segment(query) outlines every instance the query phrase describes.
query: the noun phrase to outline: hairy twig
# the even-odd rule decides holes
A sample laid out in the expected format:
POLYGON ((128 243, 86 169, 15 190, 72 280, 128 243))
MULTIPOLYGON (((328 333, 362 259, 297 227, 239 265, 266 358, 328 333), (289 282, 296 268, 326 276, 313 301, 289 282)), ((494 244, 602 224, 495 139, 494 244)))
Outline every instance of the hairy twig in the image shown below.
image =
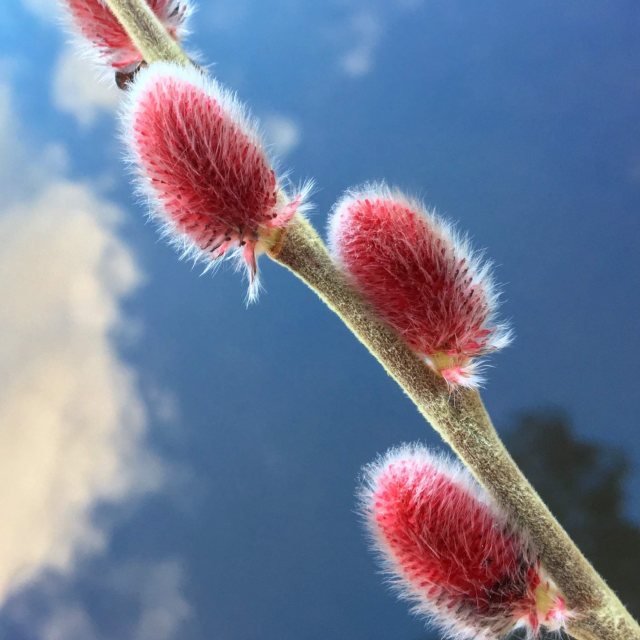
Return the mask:
POLYGON ((331 259, 322 240, 306 220, 298 218, 283 234, 278 245, 269 254, 308 284, 345 323, 412 400, 420 412, 455 451, 476 477, 521 528, 530 535, 545 566, 565 594, 571 607, 582 612, 595 612, 570 622, 569 627, 575 638, 589 640, 592 632, 600 639, 640 639, 640 628, 572 541, 522 474, 502 443, 477 391, 459 388, 452 394, 447 384, 412 352, 397 334, 380 321, 368 305, 348 284, 331 259))
POLYGON ((108 6, 123 26, 143 56, 147 64, 162 60, 174 62, 185 65, 191 64, 188 57, 177 42, 168 35, 162 24, 146 2, 142 2, 127 0, 107 0, 108 6))

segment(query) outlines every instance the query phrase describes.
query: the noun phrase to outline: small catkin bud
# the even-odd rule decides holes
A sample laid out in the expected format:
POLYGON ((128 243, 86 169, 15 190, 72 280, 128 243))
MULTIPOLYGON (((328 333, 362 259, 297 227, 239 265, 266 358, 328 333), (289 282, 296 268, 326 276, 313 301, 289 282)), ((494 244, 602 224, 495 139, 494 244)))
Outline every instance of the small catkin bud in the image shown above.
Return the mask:
POLYGON ((183 256, 204 259, 210 269, 222 256, 235 255, 246 268, 250 280, 249 299, 254 299, 258 291, 256 255, 270 248, 275 230, 285 227, 296 213, 303 211, 310 185, 306 185, 298 195, 290 198, 280 184, 269 161, 257 128, 235 96, 198 70, 169 63, 155 63, 140 73, 128 95, 123 111, 123 135, 137 173, 139 188, 149 199, 153 212, 163 225, 166 235, 181 248, 183 256))
MULTIPOLYGON (((143 61, 143 57, 125 30, 103 0, 62 0, 66 6, 74 26, 99 62, 107 65, 120 72, 134 71, 143 61)), ((146 0, 151 9, 174 39, 180 39, 186 32, 186 23, 191 11, 190 0, 146 0)))
POLYGON ((453 638, 487 640, 496 640, 518 627, 524 627, 531 637, 536 637, 542 625, 549 630, 561 630, 568 615, 562 595, 541 567, 536 552, 527 538, 513 526, 486 493, 463 467, 418 445, 405 445, 393 450, 365 469, 363 486, 360 491, 361 509, 372 539, 392 585, 399 595, 413 604, 413 612, 425 616, 453 638))
POLYGON ((348 194, 334 207, 329 226, 329 243, 334 257, 363 295, 386 322, 402 336, 411 348, 419 354, 452 385, 474 387, 482 383, 476 358, 508 345, 511 333, 505 324, 497 324, 494 320, 498 299, 490 274, 490 266, 472 252, 468 240, 459 237, 449 225, 415 201, 384 186, 371 186, 348 194))

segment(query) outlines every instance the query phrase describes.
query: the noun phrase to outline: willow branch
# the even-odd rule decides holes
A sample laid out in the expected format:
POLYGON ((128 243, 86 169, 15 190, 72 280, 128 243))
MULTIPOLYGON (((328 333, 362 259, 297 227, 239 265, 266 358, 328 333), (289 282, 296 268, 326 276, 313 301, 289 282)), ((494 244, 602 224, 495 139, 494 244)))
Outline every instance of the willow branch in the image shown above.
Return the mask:
POLYGON ((107 4, 127 32, 147 63, 151 63, 164 60, 186 65, 190 64, 189 59, 180 46, 167 32, 165 28, 146 2, 137 0, 107 0, 107 4))
MULTIPOLYGON (((529 533, 545 567, 561 589, 572 609, 581 612, 580 617, 569 622, 569 632, 578 640, 640 640, 640 627, 578 549, 522 474, 502 443, 477 392, 463 389, 451 394, 446 383, 412 352, 398 335, 379 319, 369 306, 348 284, 329 256, 324 244, 309 222, 298 216, 276 241, 268 254, 307 284, 344 322, 400 386, 422 414, 456 452, 482 485, 490 492, 518 526, 529 533)), ((161 60, 189 64, 188 58, 163 27, 144 0, 105 0, 149 63, 161 60)))
POLYGON ((464 389, 451 393, 445 381, 413 353, 399 335, 385 324, 347 282, 330 257, 323 242, 311 225, 303 218, 296 218, 269 254, 310 286, 343 321, 414 403, 420 412, 454 450, 479 481, 509 514, 514 522, 530 535, 544 565, 563 592, 572 608, 584 612, 595 611, 593 618, 585 617, 570 624, 570 630, 576 638, 590 640, 592 631, 601 640, 640 640, 640 628, 582 554, 522 474, 502 443, 477 391, 464 389))

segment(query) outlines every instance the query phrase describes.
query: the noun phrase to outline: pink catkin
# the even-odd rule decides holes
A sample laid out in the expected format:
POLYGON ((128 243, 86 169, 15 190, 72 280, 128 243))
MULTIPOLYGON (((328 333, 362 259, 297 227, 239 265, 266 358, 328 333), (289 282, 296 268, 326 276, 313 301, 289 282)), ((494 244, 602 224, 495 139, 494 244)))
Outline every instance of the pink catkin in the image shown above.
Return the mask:
MULTIPOLYGON (((142 61, 142 56, 128 35, 103 0, 63 0, 69 11, 73 24, 80 34, 89 44, 92 51, 96 53, 99 60, 118 70, 134 66, 142 61)), ((190 13, 190 5, 188 0, 146 0, 150 7, 171 35, 176 39, 183 35, 187 18, 190 13)))
POLYGON ((567 616, 562 596, 541 568, 536 553, 525 537, 519 534, 463 467, 416 445, 399 447, 366 469, 365 480, 361 493, 361 504, 370 533, 395 589, 414 605, 413 610, 438 624, 450 637, 494 640, 519 626, 526 628, 531 636, 536 635, 541 625, 551 630, 561 629, 567 616))
POLYGON ((256 253, 264 249, 263 242, 277 228, 286 226, 296 212, 303 208, 304 192, 292 199, 285 195, 268 160, 256 128, 234 96, 196 70, 167 63, 157 63, 141 73, 130 93, 124 113, 124 137, 132 152, 132 159, 138 170, 140 186, 171 237, 180 244, 185 254, 206 259, 210 265, 230 252, 240 257, 247 269, 251 281, 250 298, 257 294, 256 253))
POLYGON ((476 386, 480 381, 474 359, 504 346, 511 340, 507 326, 493 323, 497 298, 488 269, 471 251, 466 240, 459 239, 452 228, 420 205, 401 194, 382 186, 349 193, 334 208, 329 229, 331 247, 334 256, 379 314, 421 355, 453 385, 476 386))

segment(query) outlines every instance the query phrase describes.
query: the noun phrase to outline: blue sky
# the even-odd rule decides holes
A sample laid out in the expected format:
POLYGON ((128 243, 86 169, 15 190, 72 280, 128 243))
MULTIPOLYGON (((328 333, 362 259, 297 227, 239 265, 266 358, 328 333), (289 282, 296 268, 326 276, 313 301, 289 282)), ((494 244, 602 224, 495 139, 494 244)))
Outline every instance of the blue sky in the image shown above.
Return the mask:
MULTIPOLYGON (((18 0, 5 6, 0 31, 0 291, 5 302, 0 309, 0 468, 3 523, 0 529, 0 636, 15 640, 241 640, 341 638, 373 640, 426 637, 422 625, 386 592, 364 540, 353 499, 359 467, 395 443, 419 439, 438 447, 437 438, 372 359, 315 297, 280 267, 261 261, 266 291, 257 305, 245 309, 243 282, 228 270, 203 278, 162 243, 131 194, 116 134, 117 93, 74 53, 53 15, 51 0, 18 0)), ((640 49, 637 2, 462 0, 201 0, 189 43, 254 110, 294 180, 316 179, 314 224, 323 229, 330 206, 346 188, 380 178, 416 194, 457 222, 495 262, 517 342, 493 360, 484 397, 499 427, 507 430, 517 412, 544 406, 567 409, 580 436, 622 447, 634 461, 640 457, 637 405, 640 298, 640 49)), ((633 469, 628 512, 639 518, 640 470, 633 469)))

